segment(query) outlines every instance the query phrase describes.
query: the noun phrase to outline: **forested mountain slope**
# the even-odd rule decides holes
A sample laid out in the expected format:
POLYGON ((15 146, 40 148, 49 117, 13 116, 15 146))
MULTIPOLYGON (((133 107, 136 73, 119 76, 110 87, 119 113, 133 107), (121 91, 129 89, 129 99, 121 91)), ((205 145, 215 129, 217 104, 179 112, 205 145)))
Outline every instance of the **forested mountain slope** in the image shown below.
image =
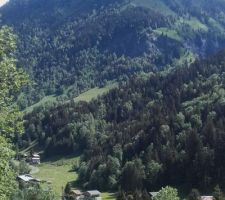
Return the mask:
POLYGON ((147 79, 137 76, 133 77, 130 81, 121 83, 119 87, 114 89, 109 93, 89 103, 82 102, 78 103, 71 102, 48 110, 42 108, 36 109, 25 117, 26 123, 26 135, 18 141, 24 146, 27 141, 37 139, 47 156, 63 154, 81 153, 82 157, 79 169, 79 180, 83 187, 96 187, 103 190, 120 188, 126 192, 144 189, 154 190, 163 185, 174 185, 180 187, 184 185, 188 188, 198 188, 202 190, 207 190, 216 184, 222 183, 225 178, 224 170, 225 132, 225 52, 222 52, 204 61, 197 61, 190 66, 175 69, 169 72, 162 72, 154 73, 147 79))
POLYGON ((215 52, 223 47, 225 43, 224 24, 224 12, 225 2, 221 0, 210 1, 164 0, 90 0, 86 1, 76 0, 11 0, 8 4, 0 9, 2 16, 2 23, 13 27, 18 36, 19 43, 18 52, 18 58, 20 63, 30 75, 33 81, 32 85, 24 89, 24 93, 20 95, 18 102, 22 109, 38 101, 47 95, 55 95, 64 98, 71 98, 90 88, 97 86, 104 86, 107 81, 115 80, 117 81, 128 80, 130 76, 142 72, 149 72, 175 65, 193 61, 196 56, 204 56, 215 52))

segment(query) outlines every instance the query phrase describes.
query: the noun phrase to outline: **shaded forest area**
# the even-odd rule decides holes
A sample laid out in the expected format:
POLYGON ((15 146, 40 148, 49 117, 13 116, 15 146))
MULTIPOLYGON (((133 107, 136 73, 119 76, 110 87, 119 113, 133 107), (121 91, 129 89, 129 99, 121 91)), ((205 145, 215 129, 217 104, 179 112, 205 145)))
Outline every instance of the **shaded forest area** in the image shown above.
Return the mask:
POLYGON ((79 170, 79 182, 85 187, 96 187, 103 190, 110 190, 120 188, 126 191, 132 191, 144 189, 153 190, 165 185, 182 186, 188 188, 198 188, 204 191, 215 185, 223 182, 225 177, 224 170, 225 133, 224 135, 225 111, 225 53, 222 52, 204 61, 197 61, 191 65, 166 72, 152 73, 151 77, 145 80, 139 76, 132 77, 130 81, 121 83, 119 87, 114 89, 106 95, 89 103, 84 102, 76 103, 72 102, 48 109, 43 108, 37 108, 31 113, 25 116, 26 124, 26 135, 18 140, 21 146, 28 145, 29 141, 37 140, 44 150, 46 156, 59 155, 66 155, 76 153, 82 154, 79 170))

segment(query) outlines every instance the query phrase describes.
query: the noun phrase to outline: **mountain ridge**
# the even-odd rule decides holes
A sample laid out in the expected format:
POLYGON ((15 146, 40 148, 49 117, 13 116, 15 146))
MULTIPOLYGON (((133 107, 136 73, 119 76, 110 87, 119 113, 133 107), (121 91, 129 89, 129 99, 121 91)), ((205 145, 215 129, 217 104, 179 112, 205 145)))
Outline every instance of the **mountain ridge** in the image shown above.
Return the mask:
POLYGON ((225 43, 223 12, 224 3, 218 0, 211 5, 207 2, 199 1, 200 3, 181 1, 152 0, 130 1, 117 1, 116 5, 113 1, 57 1, 51 1, 45 2, 33 0, 25 1, 12 0, 7 5, 0 9, 2 16, 2 23, 13 27, 18 36, 18 57, 19 63, 28 73, 35 84, 25 88, 18 100, 19 105, 23 109, 37 102, 47 95, 55 95, 68 100, 93 87, 104 86, 105 82, 111 81, 116 77, 117 81, 127 79, 126 73, 132 75, 142 72, 144 68, 130 67, 130 61, 137 66, 141 65, 137 61, 144 63, 151 63, 146 66, 146 71, 160 70, 170 65, 175 65, 176 59, 188 62, 198 56, 203 57, 219 50, 225 43), (121 72, 111 66, 115 65, 104 61, 104 57, 111 57, 117 62, 121 72), (111 74, 112 77, 99 75, 103 69, 105 74, 111 74), (127 62, 121 62, 124 58, 127 62), (84 61, 89 60, 91 64, 84 61), (74 88, 67 92, 69 88, 74 88), (198 10, 199 6, 203 9, 198 10))

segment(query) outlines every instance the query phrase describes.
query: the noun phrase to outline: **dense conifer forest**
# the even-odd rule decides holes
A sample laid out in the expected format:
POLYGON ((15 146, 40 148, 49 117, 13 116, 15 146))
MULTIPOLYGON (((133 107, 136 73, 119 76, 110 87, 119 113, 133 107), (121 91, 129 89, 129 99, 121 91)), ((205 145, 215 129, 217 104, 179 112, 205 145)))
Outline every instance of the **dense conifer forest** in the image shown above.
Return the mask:
POLYGON ((225 13, 225 0, 147 0, 11 0, 8 4, 0 8, 1 17, 0 42, 0 80, 0 95, 0 112, 0 147, 10 153, 4 158, 4 163, 0 167, 0 180, 6 168, 13 185, 6 192, 7 180, 0 181, 0 198, 3 193, 5 199, 13 195, 12 200, 22 197, 26 200, 32 197, 41 200, 46 196, 46 200, 52 200, 56 198, 52 192, 48 194, 40 187, 34 188, 30 192, 29 188, 20 189, 16 186, 15 175, 29 171, 25 161, 16 166, 13 162, 14 152, 17 160, 25 149, 42 152, 42 160, 58 157, 64 158, 68 156, 79 158, 72 168, 74 175, 74 182, 67 184, 65 191, 77 186, 82 189, 95 189, 116 192, 118 200, 149 200, 149 191, 158 191, 163 188, 154 200, 179 200, 177 190, 170 187, 177 188, 183 197, 193 200, 198 200, 200 193, 212 194, 213 187, 216 200, 223 200, 225 173, 225 13), (7 66, 12 66, 12 72, 7 70, 7 66), (75 172, 79 176, 75 182, 75 172), (5 112, 9 118, 4 118, 5 112), (36 144, 32 150, 32 144, 36 144))
POLYGON ((225 177, 224 170, 224 127, 225 121, 224 104, 225 94, 224 90, 225 76, 225 51, 202 61, 197 61, 190 66, 186 66, 168 71, 153 73, 146 80, 141 76, 133 76, 130 81, 121 83, 119 87, 111 91, 107 94, 89 103, 84 102, 76 103, 72 102, 47 109, 44 107, 36 109, 31 113, 25 116, 26 124, 26 135, 19 141, 22 146, 26 145, 28 141, 37 140, 44 150, 46 156, 59 155, 66 155, 76 153, 82 153, 81 163, 78 170, 79 174, 79 182, 85 187, 96 187, 103 190, 110 190, 120 188, 128 192, 143 189, 152 190, 164 185, 183 186, 189 188, 198 188, 204 191, 223 181, 225 177))

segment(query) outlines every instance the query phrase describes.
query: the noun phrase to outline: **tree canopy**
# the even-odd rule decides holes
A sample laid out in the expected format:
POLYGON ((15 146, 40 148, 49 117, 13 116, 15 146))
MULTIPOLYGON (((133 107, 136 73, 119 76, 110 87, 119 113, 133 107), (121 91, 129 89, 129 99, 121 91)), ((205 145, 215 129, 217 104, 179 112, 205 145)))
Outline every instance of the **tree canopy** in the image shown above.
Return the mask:
POLYGON ((177 190, 168 186, 166 187, 161 189, 158 194, 154 197, 153 196, 153 200, 180 200, 179 196, 178 198, 178 194, 177 190))
POLYGON ((16 60, 14 55, 16 47, 16 38, 11 29, 7 27, 2 27, 0 30, 0 162, 0 199, 4 200, 8 200, 11 193, 16 187, 15 182, 15 175, 12 169, 9 164, 10 159, 12 158, 14 154, 10 143, 10 139, 12 139, 14 134, 23 132, 23 126, 21 114, 15 104, 15 96, 23 85, 27 83, 27 78, 24 73, 16 68, 16 60))

